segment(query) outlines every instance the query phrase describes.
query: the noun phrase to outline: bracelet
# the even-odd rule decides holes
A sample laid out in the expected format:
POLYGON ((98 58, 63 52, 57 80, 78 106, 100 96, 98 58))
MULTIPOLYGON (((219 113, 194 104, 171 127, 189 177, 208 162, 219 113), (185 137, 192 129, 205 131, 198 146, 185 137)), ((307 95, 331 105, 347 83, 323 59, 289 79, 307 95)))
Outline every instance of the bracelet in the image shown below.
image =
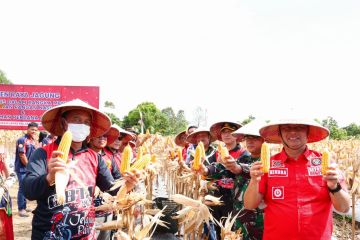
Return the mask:
POLYGON ((338 181, 335 189, 331 189, 328 187, 329 192, 333 194, 340 191, 342 188, 339 182, 338 181))

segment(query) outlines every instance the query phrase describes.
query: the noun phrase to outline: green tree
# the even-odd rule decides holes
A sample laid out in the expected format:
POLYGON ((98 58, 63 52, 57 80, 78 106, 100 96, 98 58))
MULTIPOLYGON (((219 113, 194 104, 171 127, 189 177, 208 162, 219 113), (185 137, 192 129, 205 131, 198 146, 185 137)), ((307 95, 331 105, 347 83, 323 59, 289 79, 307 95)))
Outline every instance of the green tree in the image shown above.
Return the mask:
POLYGON ((176 125, 174 134, 176 134, 180 132, 185 130, 186 129, 188 124, 189 124, 185 117, 185 112, 183 110, 179 110, 176 116, 176 125))
POLYGON ((1 69, 0 71, 0 84, 13 84, 6 76, 6 75, 1 69))
POLYGON ((255 120, 255 117, 251 115, 250 115, 240 123, 243 125, 245 125, 249 123, 254 120, 255 120))
POLYGON ((331 139, 340 140, 347 139, 347 134, 346 130, 338 127, 338 124, 336 120, 329 116, 330 117, 328 117, 322 121, 322 126, 327 127, 330 131, 330 137, 331 139))
POLYGON ((360 136, 360 126, 354 123, 352 123, 342 129, 346 130, 348 136, 350 137, 350 136, 359 138, 360 136))
MULTIPOLYGON (((138 129, 141 129, 141 124, 143 124, 144 130, 148 129, 152 132, 157 131, 159 130, 155 127, 157 118, 161 117, 160 110, 156 107, 154 103, 149 102, 145 102, 140 104, 136 107, 136 108, 130 111, 127 116, 124 117, 123 122, 123 126, 126 127, 130 127, 132 126, 138 129), (141 120, 140 113, 142 117, 142 119, 141 120)), ((159 119, 157 122, 161 122, 159 119)))
POLYGON ((106 108, 110 110, 116 109, 115 108, 115 104, 113 102, 109 101, 105 101, 104 105, 105 109, 105 114, 107 114, 110 118, 112 122, 112 124, 115 124, 119 126, 122 126, 122 123, 119 117, 118 117, 113 113, 109 111, 106 111, 106 108))
POLYGON ((134 127, 137 129, 141 129, 141 125, 143 124, 143 130, 149 129, 152 134, 158 132, 163 135, 173 135, 186 128, 187 122, 185 119, 184 111, 180 110, 176 115, 171 107, 166 108, 160 111, 153 102, 145 102, 140 104, 134 109, 129 112, 127 116, 124 117, 122 125, 124 128, 129 127, 134 127))

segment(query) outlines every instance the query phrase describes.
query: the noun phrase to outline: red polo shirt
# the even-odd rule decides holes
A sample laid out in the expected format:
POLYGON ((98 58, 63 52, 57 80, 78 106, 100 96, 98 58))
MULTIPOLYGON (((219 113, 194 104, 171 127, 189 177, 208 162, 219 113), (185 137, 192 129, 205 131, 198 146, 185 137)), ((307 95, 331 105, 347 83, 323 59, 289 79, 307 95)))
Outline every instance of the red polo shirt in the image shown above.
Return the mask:
POLYGON ((259 191, 263 194, 265 202, 267 206, 264 210, 264 227, 264 239, 285 239, 289 240, 296 239, 302 240, 311 239, 331 239, 332 229, 332 205, 327 186, 321 174, 321 154, 306 148, 305 152, 296 160, 289 158, 286 154, 284 149, 279 153, 271 157, 269 173, 265 174, 262 178, 259 184, 259 191))

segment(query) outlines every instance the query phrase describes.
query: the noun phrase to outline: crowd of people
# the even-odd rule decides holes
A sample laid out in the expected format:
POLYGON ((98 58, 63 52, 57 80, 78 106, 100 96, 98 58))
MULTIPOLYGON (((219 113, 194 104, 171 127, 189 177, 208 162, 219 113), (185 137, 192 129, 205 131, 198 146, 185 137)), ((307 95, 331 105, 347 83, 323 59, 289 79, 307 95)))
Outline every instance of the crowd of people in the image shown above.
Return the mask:
MULTIPOLYGON (((191 170, 216 186, 209 194, 220 198, 224 205, 219 206, 209 206, 215 219, 220 222, 231 214, 237 218, 232 230, 241 230, 243 239, 331 239, 332 229, 332 207, 341 212, 347 212, 350 205, 350 199, 341 173, 335 164, 331 164, 325 174, 321 173, 322 154, 310 149, 307 144, 323 140, 329 136, 329 130, 312 121, 296 119, 288 119, 267 123, 256 119, 245 126, 229 121, 217 122, 209 128, 201 128, 191 125, 175 137, 175 143, 182 148, 183 165, 192 168, 196 146, 202 142, 205 151, 205 155, 199 169, 191 170), (265 174, 260 160, 261 147, 264 142, 283 145, 282 150, 270 158, 270 170, 265 174), (214 141, 222 143, 229 153, 225 157, 218 151, 214 141)), ((15 181, 15 173, 19 183, 17 202, 20 217, 26 218, 33 214, 31 239, 112 239, 112 231, 96 231, 94 225, 112 220, 116 217, 110 212, 95 212, 94 207, 103 204, 103 197, 94 197, 94 193, 99 190, 105 194, 116 195, 119 188, 113 189, 114 182, 122 177, 125 181, 127 191, 132 191, 139 183, 140 174, 134 170, 121 174, 119 170, 124 146, 131 145, 135 156, 141 143, 133 130, 127 131, 111 123, 110 118, 99 110, 77 99, 52 108, 44 113, 41 122, 48 134, 41 134, 38 142, 35 136, 39 126, 35 123, 29 123, 27 133, 16 142, 15 172, 13 173, 2 156, 0 163, 1 181, 0 232, 5 234, 5 239, 14 239, 11 214, 11 200, 7 191, 15 181), (72 173, 66 187, 65 204, 58 204, 54 183, 56 173, 70 169, 72 173), (57 149, 65 131, 72 132, 72 141, 67 164, 61 157, 65 154, 57 149), (26 204, 26 199, 38 201, 36 209, 29 209, 26 204)), ((216 223, 204 224, 203 231, 208 240, 221 240, 221 229, 216 223)))

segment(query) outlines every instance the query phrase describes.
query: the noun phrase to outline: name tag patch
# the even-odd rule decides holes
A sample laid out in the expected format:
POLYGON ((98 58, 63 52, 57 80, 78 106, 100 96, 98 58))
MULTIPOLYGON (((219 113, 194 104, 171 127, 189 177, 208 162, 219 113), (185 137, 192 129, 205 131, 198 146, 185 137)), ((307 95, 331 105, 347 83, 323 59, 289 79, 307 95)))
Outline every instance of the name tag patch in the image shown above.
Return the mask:
POLYGON ((280 160, 271 160, 271 167, 275 168, 284 167, 284 163, 280 160))
POLYGON ((269 171, 268 176, 271 177, 288 177, 288 168, 270 168, 269 171))
POLYGON ((311 167, 307 167, 308 171, 308 175, 311 176, 318 176, 322 175, 321 170, 321 166, 309 166, 311 167))
POLYGON ((283 186, 280 186, 276 187, 272 187, 272 199, 284 199, 284 188, 283 186))

